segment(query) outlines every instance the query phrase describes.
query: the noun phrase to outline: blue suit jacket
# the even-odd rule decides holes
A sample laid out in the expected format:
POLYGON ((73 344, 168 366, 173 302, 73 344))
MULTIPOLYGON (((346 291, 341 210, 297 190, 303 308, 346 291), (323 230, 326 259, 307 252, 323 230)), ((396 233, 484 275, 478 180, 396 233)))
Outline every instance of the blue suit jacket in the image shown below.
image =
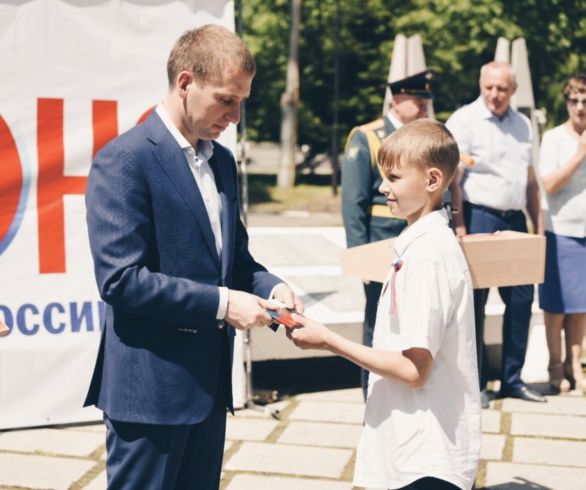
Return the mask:
POLYGON ((222 202, 222 256, 218 257, 210 223, 200 192, 181 149, 154 111, 145 122, 113 140, 97 154, 89 174, 86 193, 87 221, 98 289, 106 305, 105 321, 96 365, 85 405, 94 404, 114 420, 155 424, 194 424, 206 418, 218 395, 227 400, 228 408, 232 407, 230 373, 235 330, 216 319, 219 297, 218 286, 245 290, 266 298, 279 280, 254 260, 248 250, 248 236, 239 216, 236 166, 231 152, 214 141, 214 156, 210 161, 222 202))

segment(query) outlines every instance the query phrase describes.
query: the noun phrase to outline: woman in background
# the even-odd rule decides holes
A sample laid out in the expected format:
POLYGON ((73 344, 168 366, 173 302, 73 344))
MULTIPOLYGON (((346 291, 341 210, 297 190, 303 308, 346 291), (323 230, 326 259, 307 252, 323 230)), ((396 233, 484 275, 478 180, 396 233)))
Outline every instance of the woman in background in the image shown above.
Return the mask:
POLYGON ((586 324, 586 109, 586 74, 577 74, 565 83, 563 90, 569 116, 566 122, 544 133, 540 152, 539 173, 544 192, 542 203, 544 214, 547 245, 545 280, 539 288, 540 307, 543 309, 550 360, 548 367, 552 389, 557 393, 576 388, 586 394, 586 385, 581 364, 582 346, 586 324), (565 335, 565 358, 562 362, 562 329, 565 335))

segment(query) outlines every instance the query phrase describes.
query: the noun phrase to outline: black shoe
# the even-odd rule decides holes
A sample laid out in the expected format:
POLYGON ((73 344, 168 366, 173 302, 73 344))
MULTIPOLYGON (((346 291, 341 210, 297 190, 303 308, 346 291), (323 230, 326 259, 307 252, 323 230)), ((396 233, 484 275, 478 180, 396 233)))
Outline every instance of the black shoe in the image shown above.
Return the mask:
POLYGON ((525 401, 536 402, 547 402, 547 398, 540 393, 536 391, 531 389, 526 385, 522 385, 517 387, 511 387, 503 389, 499 393, 499 397, 504 398, 515 398, 520 399, 525 401))
POLYGON ((489 403, 490 399, 488 393, 486 389, 484 389, 480 391, 481 406, 482 409, 488 409, 489 407, 489 403))

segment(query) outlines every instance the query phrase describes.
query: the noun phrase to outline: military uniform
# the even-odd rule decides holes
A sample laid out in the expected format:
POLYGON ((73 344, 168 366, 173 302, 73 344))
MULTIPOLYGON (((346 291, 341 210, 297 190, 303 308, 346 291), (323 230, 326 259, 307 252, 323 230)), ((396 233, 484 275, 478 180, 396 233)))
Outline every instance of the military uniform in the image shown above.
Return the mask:
MULTIPOLYGON (((377 155, 383 139, 396 129, 388 116, 388 115, 364 125, 353 128, 347 139, 342 165, 342 212, 348 248, 398 236, 407 224, 406 220, 392 216, 384 196, 378 190, 382 182, 381 172, 378 165, 377 155)), ((431 98, 431 80, 434 74, 429 69, 415 75, 389 84, 393 94, 413 95, 423 98, 431 98)), ((363 345, 372 346, 372 338, 376 316, 377 303, 381 292, 382 284, 375 282, 364 283, 366 303, 363 327, 363 345)), ((368 372, 363 370, 361 377, 362 388, 366 391, 368 376, 368 372)))
POLYGON ((342 210, 346 234, 347 246, 352 247, 369 243, 395 236, 405 227, 405 220, 393 218, 384 196, 377 190, 383 181, 378 167, 377 154, 383 139, 395 130, 393 125, 389 118, 385 116, 368 124, 354 128, 349 135, 342 164, 342 210))

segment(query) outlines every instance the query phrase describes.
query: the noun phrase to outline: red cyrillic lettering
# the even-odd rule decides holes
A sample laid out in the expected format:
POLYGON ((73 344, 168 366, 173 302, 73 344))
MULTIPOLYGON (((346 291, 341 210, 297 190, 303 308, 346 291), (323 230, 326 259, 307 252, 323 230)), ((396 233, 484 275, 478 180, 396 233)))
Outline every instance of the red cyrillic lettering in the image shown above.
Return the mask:
POLYGON ((67 194, 84 194, 87 178, 83 176, 64 176, 63 107, 63 99, 51 99, 39 98, 37 112, 38 182, 37 198, 39 257, 39 267, 40 273, 65 273, 65 249, 64 206, 63 197, 67 194))
POLYGON ((118 135, 117 108, 117 101, 112 101, 94 100, 92 104, 93 145, 93 150, 92 157, 95 157, 96 153, 107 143, 118 135))
POLYGON ((23 175, 17 147, 10 130, 4 120, 0 115, 0 162, 2 162, 2 171, 0 174, 0 243, 5 238, 15 217, 19 202, 23 181, 23 175))

